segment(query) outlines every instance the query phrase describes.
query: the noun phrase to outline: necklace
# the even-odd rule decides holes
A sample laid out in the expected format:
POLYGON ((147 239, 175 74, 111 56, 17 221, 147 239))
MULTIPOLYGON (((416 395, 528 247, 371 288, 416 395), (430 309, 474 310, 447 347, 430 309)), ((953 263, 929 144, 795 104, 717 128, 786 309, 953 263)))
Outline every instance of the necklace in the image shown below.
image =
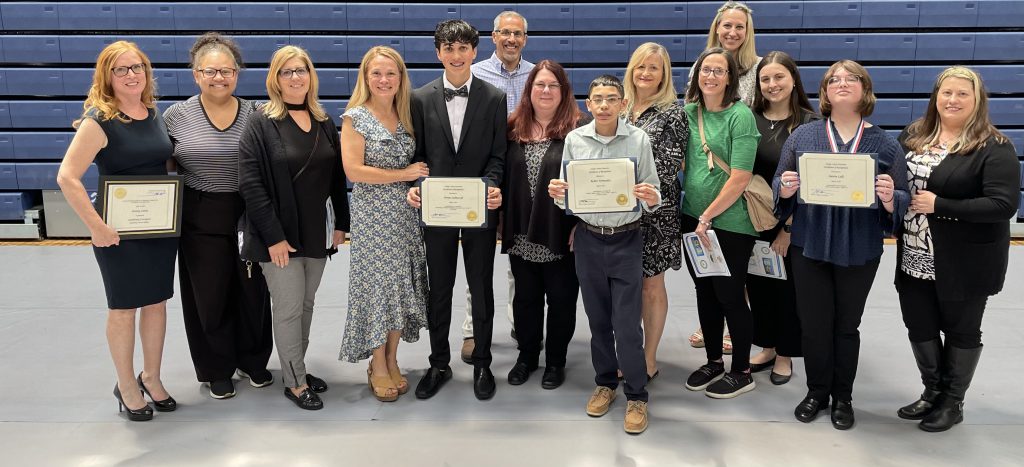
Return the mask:
POLYGON ((781 122, 785 120, 789 117, 788 115, 776 120, 771 119, 767 114, 767 112, 762 112, 762 116, 770 123, 770 130, 774 130, 776 126, 777 125, 781 122))

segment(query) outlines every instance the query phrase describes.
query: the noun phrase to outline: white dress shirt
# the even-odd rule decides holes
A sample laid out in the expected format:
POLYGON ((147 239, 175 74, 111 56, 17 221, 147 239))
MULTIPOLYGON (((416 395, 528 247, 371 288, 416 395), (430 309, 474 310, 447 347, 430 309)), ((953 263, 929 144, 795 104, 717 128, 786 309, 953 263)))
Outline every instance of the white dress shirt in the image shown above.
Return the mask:
MULTIPOLYGON (((446 102, 446 106, 451 128, 455 150, 458 151, 460 143, 461 132, 468 103, 468 97, 455 96, 452 100, 446 102)), ((450 83, 447 79, 446 75, 443 74, 442 78, 444 87, 448 89, 457 90, 458 88, 450 83)), ((473 78, 472 73, 464 85, 468 94, 473 78)))

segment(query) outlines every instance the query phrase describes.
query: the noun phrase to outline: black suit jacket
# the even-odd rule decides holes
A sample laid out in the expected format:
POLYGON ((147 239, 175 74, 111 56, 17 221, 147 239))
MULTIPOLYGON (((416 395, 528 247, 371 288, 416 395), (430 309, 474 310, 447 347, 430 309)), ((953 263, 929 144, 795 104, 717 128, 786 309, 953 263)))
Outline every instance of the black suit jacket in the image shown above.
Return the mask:
MULTIPOLYGON (((431 176, 466 177, 487 177, 489 186, 500 187, 503 179, 507 131, 506 94, 478 77, 473 77, 469 91, 468 102, 461 133, 459 148, 456 152, 443 92, 443 81, 440 77, 432 82, 413 91, 411 107, 416 143, 415 162, 427 162, 431 176)), ((496 224, 496 216, 488 221, 492 229, 496 224)))
MULTIPOLYGON (((957 300, 994 295, 1002 289, 1008 264, 1009 236, 1009 219, 1017 212, 1020 190, 1020 170, 1013 146, 1009 142, 1001 143, 990 137, 983 147, 970 154, 955 154, 947 156, 932 172, 927 183, 927 190, 936 195, 935 212, 927 216, 934 249, 936 287, 939 298, 945 300, 957 300)), ((898 243, 897 272, 901 268, 903 243, 901 235, 898 243)), ((907 135, 905 131, 899 138, 902 145, 907 135)), ((896 284, 898 290, 901 285, 897 273, 896 284)), ((904 145, 904 151, 911 151, 904 145)))

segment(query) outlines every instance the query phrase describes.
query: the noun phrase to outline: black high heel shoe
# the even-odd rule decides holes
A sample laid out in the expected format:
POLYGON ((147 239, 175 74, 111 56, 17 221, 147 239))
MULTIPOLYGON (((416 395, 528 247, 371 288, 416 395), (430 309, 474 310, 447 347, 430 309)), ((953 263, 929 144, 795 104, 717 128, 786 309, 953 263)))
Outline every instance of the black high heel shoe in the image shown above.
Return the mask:
POLYGON ((146 387, 142 379, 142 374, 141 371, 137 378, 137 382, 143 393, 149 396, 152 401, 156 411, 167 412, 175 411, 177 407, 176 402, 173 398, 168 395, 166 399, 158 401, 155 399, 146 387))
POLYGON ((153 419, 153 408, 147 403, 143 408, 137 409, 131 409, 125 404, 118 386, 116 382, 112 393, 119 403, 119 413, 127 409, 127 416, 130 421, 148 421, 153 419))

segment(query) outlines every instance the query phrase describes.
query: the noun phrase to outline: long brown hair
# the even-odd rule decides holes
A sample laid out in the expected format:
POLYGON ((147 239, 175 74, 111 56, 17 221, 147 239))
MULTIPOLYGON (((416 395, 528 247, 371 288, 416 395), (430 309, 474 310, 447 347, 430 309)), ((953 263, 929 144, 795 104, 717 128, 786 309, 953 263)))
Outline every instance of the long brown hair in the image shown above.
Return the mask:
POLYGON ((531 100, 532 88, 537 75, 542 70, 547 70, 553 74, 560 85, 561 100, 551 123, 547 128, 545 137, 555 140, 564 139, 569 132, 576 128, 577 123, 583 115, 576 103, 567 74, 562 66, 556 61, 545 59, 536 64, 527 77, 522 99, 508 119, 508 139, 521 143, 531 141, 532 129, 536 123, 534 108, 531 100))
POLYGON ((936 80, 931 93, 925 115, 911 123, 907 128, 906 145, 916 152, 924 151, 926 147, 938 143, 941 126, 936 104, 939 90, 943 82, 949 78, 959 78, 969 81, 973 86, 975 94, 975 108, 955 142, 949 148, 949 153, 968 155, 983 147, 990 137, 994 137, 997 143, 1003 144, 1009 139, 991 123, 988 111, 988 100, 987 93, 980 75, 972 69, 961 66, 953 66, 944 70, 936 80))
POLYGON ((759 64, 755 74, 759 86, 754 95, 752 112, 761 113, 768 109, 769 103, 763 96, 759 88, 761 70, 767 65, 775 63, 784 67, 790 74, 794 83, 794 87, 791 92, 789 100, 790 116, 783 121, 786 127, 791 132, 802 123, 802 114, 806 112, 815 113, 805 92, 796 62, 787 53, 780 51, 772 51, 765 56, 759 64))
POLYGON ((727 60, 727 86, 723 98, 722 105, 727 106, 732 103, 740 100, 739 94, 738 65, 736 60, 732 53, 721 47, 713 47, 704 50, 694 63, 692 76, 689 83, 685 97, 686 102, 691 103, 699 103, 701 107, 706 107, 704 101, 704 97, 699 85, 699 80, 701 76, 700 70, 704 61, 708 56, 718 54, 722 55, 727 60))
POLYGON ((859 76, 863 92, 861 100, 858 104, 858 112, 862 118, 867 118, 872 114, 876 104, 877 99, 873 91, 873 84, 867 69, 854 60, 843 59, 832 64, 821 79, 819 87, 819 106, 822 117, 830 117, 832 110, 832 105, 827 96, 828 86, 829 81, 840 69, 844 69, 851 74, 859 76))
POLYGON ((141 99, 144 106, 151 109, 156 107, 156 88, 153 76, 152 66, 149 58, 135 43, 126 41, 116 41, 105 47, 98 56, 94 71, 93 80, 83 105, 83 115, 72 123, 73 128, 78 128, 81 122, 86 115, 95 113, 95 117, 104 121, 115 119, 126 123, 131 121, 121 114, 118 103, 113 90, 113 63, 122 55, 129 52, 133 52, 138 55, 145 68, 144 72, 146 80, 141 99))

